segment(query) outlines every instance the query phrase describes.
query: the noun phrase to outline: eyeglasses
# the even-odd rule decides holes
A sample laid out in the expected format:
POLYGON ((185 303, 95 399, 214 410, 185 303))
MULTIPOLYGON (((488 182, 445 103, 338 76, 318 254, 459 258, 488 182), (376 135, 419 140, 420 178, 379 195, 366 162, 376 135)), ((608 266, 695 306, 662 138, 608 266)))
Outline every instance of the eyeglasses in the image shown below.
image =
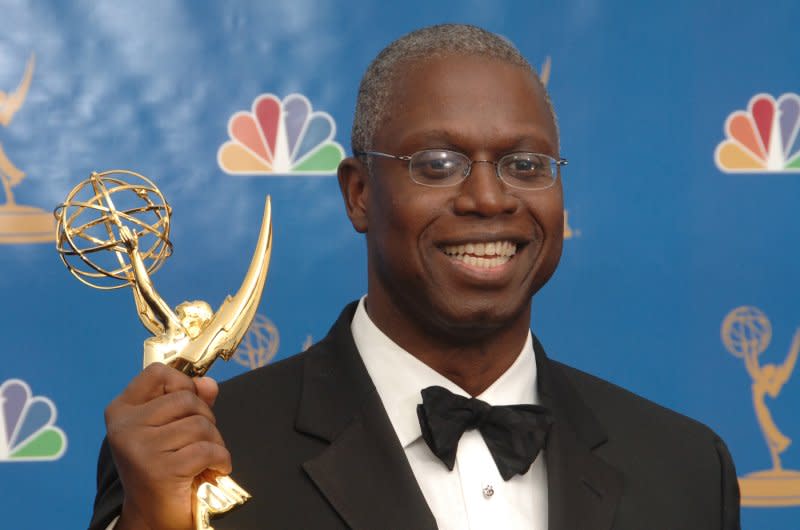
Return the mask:
POLYGON ((526 152, 518 152, 507 154, 497 161, 483 160, 472 160, 462 153, 444 149, 427 149, 408 155, 400 156, 374 151, 354 151, 355 156, 374 156, 407 161, 410 178, 420 185, 435 187, 444 187, 457 185, 468 177, 474 163, 489 163, 495 166, 497 177, 510 187, 528 190, 542 190, 551 187, 559 178, 562 166, 567 165, 567 160, 562 158, 558 159, 543 154, 526 152))

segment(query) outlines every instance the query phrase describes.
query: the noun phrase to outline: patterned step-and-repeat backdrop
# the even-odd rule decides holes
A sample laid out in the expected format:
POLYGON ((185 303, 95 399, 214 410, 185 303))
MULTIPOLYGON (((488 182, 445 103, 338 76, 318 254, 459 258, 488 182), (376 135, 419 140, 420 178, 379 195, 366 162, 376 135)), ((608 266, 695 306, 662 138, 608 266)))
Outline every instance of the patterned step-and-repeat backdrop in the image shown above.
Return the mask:
POLYGON ((359 78, 369 61, 389 41, 421 25, 453 21, 479 24, 512 40, 547 79, 561 123, 563 155, 571 161, 564 175, 567 228, 564 257, 558 273, 534 301, 533 327, 552 355, 707 423, 726 439, 736 462, 743 494, 745 529, 784 530, 800 528, 800 369, 795 369, 800 343, 800 220, 800 75, 796 28, 800 7, 796 2, 636 2, 585 0, 558 2, 503 1, 389 2, 302 0, 272 2, 110 1, 20 1, 0 2, 0 301, 0 467, 3 529, 80 528, 88 521, 94 489, 94 465, 103 430, 103 408, 139 369, 144 331, 137 319, 130 291, 92 291, 70 277, 55 253, 53 209, 90 171, 129 168, 155 179, 174 209, 171 230, 174 253, 154 277, 162 295, 174 305, 185 299, 205 299, 215 307, 240 285, 255 243, 265 194, 272 195, 275 233, 272 268, 258 316, 235 360, 211 370, 221 380, 301 350, 323 335, 342 306, 365 290, 365 248, 345 217, 333 171, 349 148, 350 123, 359 78))

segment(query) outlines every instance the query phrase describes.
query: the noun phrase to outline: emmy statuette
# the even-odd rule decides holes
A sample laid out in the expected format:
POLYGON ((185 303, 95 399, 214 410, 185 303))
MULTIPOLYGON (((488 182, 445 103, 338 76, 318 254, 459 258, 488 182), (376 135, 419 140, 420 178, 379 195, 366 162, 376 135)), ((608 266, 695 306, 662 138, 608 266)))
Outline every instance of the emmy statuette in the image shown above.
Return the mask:
MULTIPOLYGON (((156 291, 151 276, 171 254, 172 246, 169 240, 171 209, 160 190, 146 177, 128 170, 112 170, 93 174, 74 188, 56 209, 56 246, 63 263, 76 278, 88 286, 104 290, 131 287, 139 318, 153 336, 144 341, 144 367, 153 362, 162 362, 190 376, 203 376, 217 358, 229 359, 245 335, 256 313, 269 267, 272 242, 271 207, 267 196, 257 245, 242 285, 234 296, 228 296, 215 313, 207 302, 198 300, 183 302, 173 310, 156 291)), ((250 495, 231 478, 207 470, 195 479, 196 494, 193 505, 195 529, 212 530, 210 516, 226 512, 249 499, 250 495)))
POLYGON ((747 373, 751 380, 751 397, 757 421, 760 427, 771 458, 772 468, 749 473, 739 478, 742 506, 756 507, 800 506, 800 471, 784 468, 781 456, 793 441, 780 430, 767 404, 767 398, 776 399, 790 378, 800 354, 800 329, 795 334, 788 353, 782 363, 763 362, 758 358, 767 350, 772 338, 772 326, 766 315, 758 308, 751 306, 741 306, 728 313, 721 325, 721 339, 726 349, 735 357, 742 359, 747 373))

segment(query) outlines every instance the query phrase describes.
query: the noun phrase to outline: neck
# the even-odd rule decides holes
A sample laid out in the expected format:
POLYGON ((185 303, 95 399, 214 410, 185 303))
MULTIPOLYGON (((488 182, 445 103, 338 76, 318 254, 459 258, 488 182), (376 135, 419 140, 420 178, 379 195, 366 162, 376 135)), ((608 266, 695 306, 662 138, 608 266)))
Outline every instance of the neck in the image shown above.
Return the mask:
POLYGON ((385 334, 402 348, 473 396, 481 394, 515 362, 528 337, 530 322, 530 305, 511 321, 502 326, 490 327, 481 322, 475 322, 453 326, 447 326, 437 323, 413 321, 396 308, 378 303, 369 303, 373 300, 371 293, 367 300, 367 311, 374 324, 385 334))

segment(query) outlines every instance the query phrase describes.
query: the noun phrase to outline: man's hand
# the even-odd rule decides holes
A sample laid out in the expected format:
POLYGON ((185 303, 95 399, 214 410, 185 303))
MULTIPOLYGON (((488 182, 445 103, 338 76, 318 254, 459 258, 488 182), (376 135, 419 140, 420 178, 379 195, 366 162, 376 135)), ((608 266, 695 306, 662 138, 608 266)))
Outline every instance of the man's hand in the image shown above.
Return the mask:
POLYGON ((193 478, 207 469, 228 475, 231 471, 230 455, 215 424, 215 419, 210 408, 218 393, 217 383, 208 377, 193 379, 160 363, 153 363, 131 381, 127 388, 107 407, 105 412, 108 440, 125 493, 122 513, 116 529, 151 529, 155 530, 192 529, 193 478))

